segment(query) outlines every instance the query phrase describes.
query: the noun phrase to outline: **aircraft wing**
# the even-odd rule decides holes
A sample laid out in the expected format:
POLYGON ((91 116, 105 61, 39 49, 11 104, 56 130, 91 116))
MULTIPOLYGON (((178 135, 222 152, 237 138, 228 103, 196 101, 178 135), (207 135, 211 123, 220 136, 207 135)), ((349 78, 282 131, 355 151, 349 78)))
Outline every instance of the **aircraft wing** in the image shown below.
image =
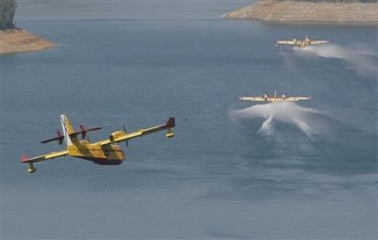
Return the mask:
POLYGON ((68 155, 68 151, 67 150, 63 150, 65 151, 53 152, 43 155, 31 158, 29 158, 26 156, 25 155, 21 156, 21 162, 24 163, 28 163, 29 165, 28 172, 30 173, 34 173, 36 170, 35 166, 34 168, 34 163, 36 162, 43 161, 59 157, 68 155))
POLYGON ((175 118, 172 117, 164 124, 144 129, 136 130, 138 131, 127 133, 129 132, 121 131, 117 131, 112 133, 109 137, 109 139, 106 139, 93 144, 98 144, 102 146, 107 145, 114 143, 131 140, 131 139, 143 136, 152 133, 166 129, 167 129, 166 137, 169 138, 173 137, 174 135, 171 128, 175 127, 175 118))
POLYGON ((271 98, 257 97, 240 97, 239 100, 242 101, 248 101, 259 102, 263 102, 271 100, 269 99, 271 98))
POLYGON ((311 40, 310 43, 312 45, 322 44, 329 43, 329 41, 323 40, 311 40))
POLYGON ((303 101, 310 100, 310 97, 286 97, 285 100, 286 101, 294 102, 299 101, 303 101))
POLYGON ((63 150, 65 151, 53 152, 43 155, 31 158, 26 157, 28 156, 23 155, 21 158, 21 162, 24 163, 31 163, 48 160, 51 159, 68 155, 68 151, 67 150, 63 150))
POLYGON ((281 44, 291 45, 295 45, 296 43, 296 41, 290 40, 278 40, 277 42, 276 40, 276 45, 281 44))

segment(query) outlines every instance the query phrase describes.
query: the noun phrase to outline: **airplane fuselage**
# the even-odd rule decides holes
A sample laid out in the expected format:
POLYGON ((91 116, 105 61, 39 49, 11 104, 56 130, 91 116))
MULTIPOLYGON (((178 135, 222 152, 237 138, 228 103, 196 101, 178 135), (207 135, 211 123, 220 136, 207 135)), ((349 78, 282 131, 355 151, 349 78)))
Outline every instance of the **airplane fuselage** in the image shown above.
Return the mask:
POLYGON ((308 47, 306 46, 310 45, 310 43, 306 41, 298 41, 297 44, 298 47, 303 48, 308 47))
POLYGON ((95 143, 91 143, 85 140, 78 141, 80 142, 75 142, 67 148, 69 157, 70 156, 85 159, 101 165, 118 165, 122 163, 125 159, 125 155, 122 149, 118 145, 114 144, 103 146, 99 144, 95 143))

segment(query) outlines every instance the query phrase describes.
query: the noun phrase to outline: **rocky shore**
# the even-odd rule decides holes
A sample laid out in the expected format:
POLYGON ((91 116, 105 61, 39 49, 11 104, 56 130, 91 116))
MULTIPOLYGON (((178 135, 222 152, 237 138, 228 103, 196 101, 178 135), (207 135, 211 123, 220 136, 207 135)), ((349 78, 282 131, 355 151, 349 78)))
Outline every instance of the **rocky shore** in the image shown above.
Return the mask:
POLYGON ((50 48, 54 46, 54 44, 39 37, 25 30, 17 28, 10 29, 0 30, 0 54, 13 53, 17 52, 38 51, 50 48))
POLYGON ((249 6, 225 14, 221 17, 227 18, 246 19, 254 19, 273 22, 292 23, 318 23, 367 24, 378 24, 378 2, 328 2, 324 1, 316 2, 305 1, 285 0, 261 0, 249 6))

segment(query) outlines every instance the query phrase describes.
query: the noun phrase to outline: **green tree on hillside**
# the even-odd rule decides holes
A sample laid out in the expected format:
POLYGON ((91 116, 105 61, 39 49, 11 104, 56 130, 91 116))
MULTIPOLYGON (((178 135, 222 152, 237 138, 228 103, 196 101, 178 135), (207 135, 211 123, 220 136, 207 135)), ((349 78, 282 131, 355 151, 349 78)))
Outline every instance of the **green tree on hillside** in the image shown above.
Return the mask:
POLYGON ((14 28, 13 19, 15 14, 15 10, 17 6, 17 4, 15 0, 0 0, 0 29, 9 28, 14 28))

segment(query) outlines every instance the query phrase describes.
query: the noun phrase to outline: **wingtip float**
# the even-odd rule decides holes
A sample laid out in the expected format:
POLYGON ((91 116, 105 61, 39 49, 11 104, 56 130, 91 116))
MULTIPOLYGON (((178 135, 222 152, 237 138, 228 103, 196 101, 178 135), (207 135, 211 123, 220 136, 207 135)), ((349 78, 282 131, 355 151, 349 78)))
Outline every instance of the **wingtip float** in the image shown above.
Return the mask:
POLYGON ((44 143, 56 141, 60 144, 65 141, 66 145, 66 149, 58 152, 53 152, 43 155, 31 158, 29 158, 25 155, 21 155, 21 162, 29 164, 28 172, 32 173, 36 172, 36 168, 33 164, 40 161, 50 160, 58 157, 69 156, 88 160, 100 165, 119 165, 125 160, 125 156, 124 152, 116 143, 130 140, 134 138, 143 136, 152 133, 164 130, 166 130, 166 137, 170 138, 174 137, 173 129, 175 126, 175 118, 171 116, 165 124, 159 125, 144 129, 142 129, 132 132, 127 132, 125 130, 116 131, 110 134, 108 139, 106 139, 91 143, 86 137, 88 132, 99 130, 102 127, 95 127, 87 129, 82 125, 80 125, 80 131, 75 131, 66 115, 63 114, 60 116, 63 134, 57 130, 57 137, 51 138, 40 142, 44 143), (80 140, 79 135, 82 139, 80 140))

